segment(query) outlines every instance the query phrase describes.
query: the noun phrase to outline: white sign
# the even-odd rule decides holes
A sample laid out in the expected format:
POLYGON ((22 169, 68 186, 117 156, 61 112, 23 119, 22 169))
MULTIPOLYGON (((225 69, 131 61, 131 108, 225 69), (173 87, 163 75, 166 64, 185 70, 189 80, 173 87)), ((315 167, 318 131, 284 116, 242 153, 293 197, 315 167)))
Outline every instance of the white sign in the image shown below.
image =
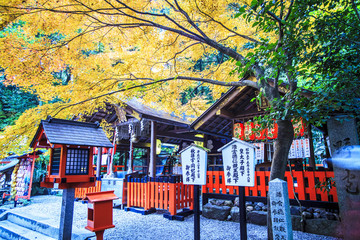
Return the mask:
POLYGON ((191 145, 182 151, 181 152, 182 172, 183 180, 183 184, 198 185, 206 185, 206 181, 207 159, 207 152, 203 149, 195 145, 191 145))
POLYGON ((225 183, 226 185, 235 186, 246 186, 250 187, 254 186, 255 170, 255 146, 251 144, 241 140, 235 138, 234 137, 232 141, 221 148, 217 151, 222 151, 223 163, 224 167, 225 183))
POLYGON ((253 143, 253 145, 257 147, 255 151, 255 159, 258 160, 264 160, 265 144, 263 143, 253 143))
POLYGON ((307 139, 299 139, 293 140, 289 153, 288 158, 291 159, 302 158, 306 158, 310 157, 310 143, 309 139, 305 138, 307 139))

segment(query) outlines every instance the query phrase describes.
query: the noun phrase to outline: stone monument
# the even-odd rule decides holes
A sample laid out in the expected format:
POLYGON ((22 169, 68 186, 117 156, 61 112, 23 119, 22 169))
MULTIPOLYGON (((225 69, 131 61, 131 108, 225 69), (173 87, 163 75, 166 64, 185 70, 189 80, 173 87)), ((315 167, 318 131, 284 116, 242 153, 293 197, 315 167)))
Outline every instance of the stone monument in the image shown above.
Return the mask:
POLYGON ((287 183, 287 182, 277 178, 269 182, 269 190, 271 210, 271 215, 273 238, 275 240, 292 240, 293 238, 292 225, 290 211, 287 183))
POLYGON ((327 125, 329 136, 331 153, 337 191, 340 214, 342 225, 342 232, 345 239, 360 239, 360 191, 360 151, 359 140, 356 127, 356 123, 354 119, 344 117, 330 118, 327 125))

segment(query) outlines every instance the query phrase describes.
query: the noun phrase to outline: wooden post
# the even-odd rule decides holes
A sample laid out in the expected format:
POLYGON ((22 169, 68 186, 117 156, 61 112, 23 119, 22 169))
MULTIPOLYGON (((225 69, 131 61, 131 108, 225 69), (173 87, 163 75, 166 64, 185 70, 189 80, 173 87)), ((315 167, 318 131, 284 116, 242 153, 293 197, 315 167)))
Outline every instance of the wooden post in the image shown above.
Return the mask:
POLYGON ((34 153, 32 159, 32 164, 31 171, 30 180, 28 192, 27 199, 29 200, 31 196, 32 185, 33 181, 33 176, 35 163, 36 159, 36 154, 34 149, 34 153))
POLYGON ((96 240, 103 240, 103 238, 104 230, 100 230, 102 231, 96 231, 96 240))
POLYGON ((149 172, 149 176, 151 177, 155 177, 156 175, 156 146, 157 128, 156 123, 155 121, 151 121, 151 140, 150 157, 149 172))
POLYGON ((101 181, 101 168, 102 152, 102 147, 98 147, 97 163, 97 165, 96 169, 97 169, 96 173, 96 177, 97 181, 101 181))
POLYGON ((194 240, 200 240, 200 208, 199 203, 200 199, 199 194, 199 185, 194 185, 194 221, 194 240))
POLYGON ((73 188, 68 188, 63 190, 62 201, 61 214, 60 221, 59 236, 59 240, 71 239, 72 233, 73 214, 74 206, 75 189, 73 188))
POLYGON ((316 169, 315 159, 314 152, 313 139, 312 132, 312 128, 310 124, 308 124, 308 131, 309 141, 310 153, 309 164, 309 168, 310 166, 313 170, 314 172, 316 169))
POLYGON ((243 186, 239 186, 239 202, 240 226, 240 239, 243 240, 247 240, 247 232, 246 220, 246 216, 245 197, 245 187, 243 186))

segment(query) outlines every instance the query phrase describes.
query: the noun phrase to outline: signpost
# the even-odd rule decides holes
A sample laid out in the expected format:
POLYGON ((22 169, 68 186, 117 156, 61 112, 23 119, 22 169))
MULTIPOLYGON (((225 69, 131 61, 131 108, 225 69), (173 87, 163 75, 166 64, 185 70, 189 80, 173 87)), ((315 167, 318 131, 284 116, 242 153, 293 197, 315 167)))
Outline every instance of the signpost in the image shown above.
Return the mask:
POLYGON ((199 186, 206 184, 207 157, 207 152, 202 148, 193 144, 188 147, 184 149, 180 152, 183 169, 182 173, 183 179, 183 184, 194 185, 194 240, 200 240, 200 209, 199 204, 200 200, 199 195, 199 186))
POLYGON ((222 152, 223 162, 224 166, 225 184, 231 186, 239 186, 239 198, 240 220, 240 240, 247 240, 246 216, 245 199, 245 186, 250 187, 254 186, 255 170, 255 146, 251 144, 241 140, 233 138, 233 140, 219 149, 217 150, 222 152))

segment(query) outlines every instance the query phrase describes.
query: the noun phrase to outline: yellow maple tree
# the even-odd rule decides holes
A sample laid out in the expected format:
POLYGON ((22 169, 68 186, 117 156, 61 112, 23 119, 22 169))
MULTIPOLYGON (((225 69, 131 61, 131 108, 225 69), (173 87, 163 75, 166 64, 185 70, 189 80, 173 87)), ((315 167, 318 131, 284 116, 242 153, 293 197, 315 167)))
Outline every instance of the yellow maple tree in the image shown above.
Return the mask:
MULTIPOLYGON (((15 31, 9 31, 0 39, 1 45, 0 65, 5 69, 6 79, 5 83, 15 85, 38 96, 43 105, 25 112, 16 122, 15 126, 10 126, 2 132, 0 140, 2 153, 11 150, 17 150, 20 145, 26 147, 31 138, 38 123, 48 115, 55 117, 69 118, 81 114, 87 114, 104 105, 104 102, 115 103, 135 97, 148 104, 156 104, 157 108, 179 115, 184 113, 195 118, 207 108, 205 97, 198 96, 186 105, 180 102, 180 93, 199 86, 207 86, 215 99, 232 86, 250 86, 261 90, 270 101, 279 99, 278 78, 263 82, 266 75, 265 70, 261 63, 245 56, 253 49, 245 46, 249 43, 257 45, 277 43, 281 48, 281 34, 270 29, 266 33, 259 31, 249 20, 237 16, 239 12, 245 11, 243 6, 248 6, 248 10, 253 1, 205 0, 98 0, 28 0, 20 3, 16 1, 0 4, 0 15, 11 13, 17 16, 15 20, 24 23, 15 31), (201 71, 194 68, 195 64, 204 57, 210 58, 215 55, 232 59, 209 62, 201 71), (71 75, 66 82, 54 78, 54 73, 65 70, 71 75), (240 78, 238 72, 239 66, 247 66, 250 74, 244 74, 245 78, 240 78)), ((287 18, 284 13, 291 13, 291 4, 281 2, 280 8, 274 7, 274 12, 259 10, 259 14, 269 15, 276 24, 283 25, 280 17, 287 18)), ((284 127, 283 135, 285 139, 285 148, 274 156, 285 156, 291 144, 293 130, 290 120, 287 119, 278 125, 284 127)), ((290 91, 296 90, 296 81, 289 77, 290 91)), ((10 27, 13 22, 9 18, 6 25, 10 27)), ((281 157, 280 162, 284 165, 285 158, 281 157)))

